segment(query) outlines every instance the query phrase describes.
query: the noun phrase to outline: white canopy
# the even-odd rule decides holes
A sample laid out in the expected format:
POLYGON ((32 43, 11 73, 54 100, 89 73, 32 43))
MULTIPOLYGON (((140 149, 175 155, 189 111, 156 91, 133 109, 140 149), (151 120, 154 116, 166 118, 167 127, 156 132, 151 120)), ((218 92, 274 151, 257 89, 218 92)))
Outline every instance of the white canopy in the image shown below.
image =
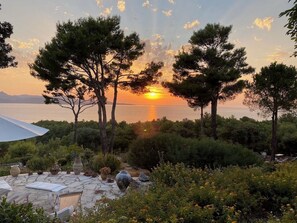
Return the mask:
POLYGON ((0 115, 0 142, 5 142, 18 140, 30 138, 43 135, 47 132, 49 131, 49 130, 35 125, 24 122, 10 118, 0 115))

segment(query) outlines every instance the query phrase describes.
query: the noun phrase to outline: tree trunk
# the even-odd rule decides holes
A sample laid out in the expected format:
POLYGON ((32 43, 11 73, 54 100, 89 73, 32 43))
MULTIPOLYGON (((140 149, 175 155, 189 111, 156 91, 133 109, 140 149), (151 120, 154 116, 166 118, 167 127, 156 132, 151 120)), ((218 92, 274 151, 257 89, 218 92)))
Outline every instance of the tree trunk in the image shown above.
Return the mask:
POLYGON ((113 153, 113 149, 114 143, 115 133, 116 119, 115 114, 117 102, 118 89, 116 88, 118 87, 117 83, 115 83, 114 90, 114 96, 112 105, 111 116, 111 131, 109 147, 109 152, 113 153))
POLYGON ((218 138, 217 135, 217 116, 216 118, 217 114, 217 98, 213 99, 212 98, 211 105, 211 121, 212 137, 216 140, 218 138))
POLYGON ((275 156, 277 149, 277 128, 278 114, 277 110, 273 112, 272 119, 272 130, 271 147, 271 159, 269 160, 273 161, 275 160, 275 156))
POLYGON ((204 121, 203 110, 203 106, 201 106, 200 109, 200 128, 201 136, 204 136, 204 121))
POLYGON ((73 143, 76 144, 77 144, 77 133, 78 119, 78 114, 74 114, 74 128, 73 126, 74 130, 73 143))
POLYGON ((103 154, 106 154, 108 151, 108 142, 106 128, 107 124, 106 111, 105 102, 99 101, 98 104, 98 109, 99 123, 99 127, 101 143, 102 150, 103 154))

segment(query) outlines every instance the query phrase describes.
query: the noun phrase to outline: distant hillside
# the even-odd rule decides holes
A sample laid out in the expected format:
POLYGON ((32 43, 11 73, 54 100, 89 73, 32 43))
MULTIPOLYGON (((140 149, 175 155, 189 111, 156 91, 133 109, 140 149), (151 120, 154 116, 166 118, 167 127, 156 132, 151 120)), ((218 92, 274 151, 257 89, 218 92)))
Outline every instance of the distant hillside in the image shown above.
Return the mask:
MULTIPOLYGON (((0 103, 25 103, 38 104, 42 104, 44 103, 44 99, 42 96, 34 95, 9 95, 2 91, 0 91, 0 103)), ((116 103, 119 105, 130 105, 132 104, 124 103, 116 103)), ((111 104, 112 103, 108 101, 107 104, 111 104)))
POLYGON ((9 95, 4 92, 1 91, 0 94, 0 103, 30 103, 37 104, 44 103, 44 98, 42 96, 32 95, 9 95))

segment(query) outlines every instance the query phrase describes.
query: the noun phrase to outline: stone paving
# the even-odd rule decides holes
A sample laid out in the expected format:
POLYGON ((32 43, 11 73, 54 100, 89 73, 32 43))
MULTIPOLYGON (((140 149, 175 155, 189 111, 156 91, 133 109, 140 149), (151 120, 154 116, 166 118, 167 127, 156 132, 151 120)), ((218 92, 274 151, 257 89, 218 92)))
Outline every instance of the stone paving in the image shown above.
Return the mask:
POLYGON ((57 175, 52 175, 46 172, 40 175, 35 173, 32 175, 25 174, 21 174, 16 177, 8 176, 0 177, 0 180, 4 180, 12 187, 12 191, 8 192, 7 199, 10 200, 14 199, 16 203, 24 203, 28 200, 30 202, 35 206, 42 207, 48 212, 52 212, 55 198, 55 194, 51 192, 43 190, 31 189, 24 187, 28 184, 38 181, 65 185, 67 188, 63 189, 58 193, 65 193, 70 192, 83 191, 81 200, 81 204, 82 210, 86 210, 94 207, 97 202, 102 198, 114 199, 119 197, 125 194, 120 191, 115 182, 109 183, 102 181, 100 177, 90 177, 82 175, 66 174, 65 172, 61 172, 57 175))

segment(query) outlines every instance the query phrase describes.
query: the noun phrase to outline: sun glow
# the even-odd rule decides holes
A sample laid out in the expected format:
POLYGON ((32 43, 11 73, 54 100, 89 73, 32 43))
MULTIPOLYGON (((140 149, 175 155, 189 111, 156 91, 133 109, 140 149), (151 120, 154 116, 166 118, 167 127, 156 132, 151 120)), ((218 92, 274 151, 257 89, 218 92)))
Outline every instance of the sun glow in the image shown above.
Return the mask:
POLYGON ((155 87, 149 87, 148 91, 149 90, 146 94, 145 92, 145 97, 150 100, 154 100, 162 98, 161 97, 161 93, 160 89, 158 89, 155 87))

